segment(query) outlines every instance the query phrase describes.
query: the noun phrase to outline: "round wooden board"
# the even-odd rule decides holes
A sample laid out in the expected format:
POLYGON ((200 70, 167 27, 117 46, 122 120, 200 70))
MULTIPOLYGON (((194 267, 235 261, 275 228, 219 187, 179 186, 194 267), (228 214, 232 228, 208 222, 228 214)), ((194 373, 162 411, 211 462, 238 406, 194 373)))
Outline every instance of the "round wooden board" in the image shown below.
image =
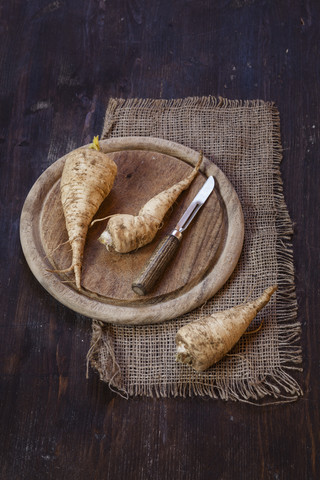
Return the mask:
MULTIPOLYGON (((47 169, 39 178, 32 188, 26 200, 21 214, 20 231, 21 244, 27 261, 33 273, 46 290, 62 303, 78 313, 107 322, 123 324, 141 324, 161 322, 185 313, 202 304, 216 293, 230 276, 239 258, 243 244, 244 224, 240 202, 230 182, 216 165, 204 158, 201 171, 187 191, 182 194, 166 217, 162 228, 150 244, 134 252, 123 254, 108 251, 97 240, 107 222, 99 222, 89 229, 83 260, 81 293, 75 289, 72 275, 68 277, 51 273, 47 270, 54 268, 64 269, 71 264, 70 246, 66 243, 67 235, 60 197, 60 179, 66 157, 62 157, 47 169), (214 175, 216 187, 190 227, 185 233, 177 254, 159 282, 150 294, 144 297, 137 296, 131 289, 132 282, 144 265, 163 236, 170 233, 186 208, 209 175, 214 175)), ((165 140, 148 137, 126 137, 101 141, 102 150, 112 156, 118 167, 118 173, 113 189, 101 206, 95 218, 99 218, 116 213, 129 213, 136 214, 144 203, 153 196, 181 179, 190 172, 198 159, 199 153, 181 145, 165 140)))

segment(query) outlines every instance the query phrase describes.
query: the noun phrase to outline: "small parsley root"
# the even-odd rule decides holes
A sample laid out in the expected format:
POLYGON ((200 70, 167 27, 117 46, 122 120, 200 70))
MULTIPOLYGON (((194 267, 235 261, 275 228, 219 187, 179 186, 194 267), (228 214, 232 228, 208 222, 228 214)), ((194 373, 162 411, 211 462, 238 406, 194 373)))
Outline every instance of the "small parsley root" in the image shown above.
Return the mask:
POLYGON ((174 203, 180 194, 187 189, 195 177, 200 167, 202 160, 202 154, 201 152, 199 160, 190 174, 185 178, 171 187, 163 191, 152 198, 140 209, 138 215, 120 214, 113 215, 109 218, 107 226, 99 238, 100 242, 105 245, 108 250, 112 249, 119 253, 127 253, 135 250, 151 242, 154 238, 162 223, 164 217, 169 209, 174 203))
POLYGON ((218 312, 194 322, 185 325, 178 331, 175 339, 176 345, 176 360, 181 363, 189 365, 199 372, 204 371, 217 362, 228 353, 239 340, 257 314, 269 301, 273 293, 278 289, 276 285, 267 288, 261 296, 252 302, 245 303, 224 311, 218 312))
POLYGON ((113 185, 117 171, 117 167, 113 160, 101 151, 98 139, 98 137, 94 137, 93 144, 89 147, 84 147, 71 152, 67 156, 61 177, 60 188, 62 205, 65 219, 69 242, 72 250, 72 262, 70 267, 64 270, 54 270, 57 272, 63 272, 74 271, 76 286, 79 290, 81 287, 81 271, 84 248, 89 225, 100 206, 109 193, 113 185))

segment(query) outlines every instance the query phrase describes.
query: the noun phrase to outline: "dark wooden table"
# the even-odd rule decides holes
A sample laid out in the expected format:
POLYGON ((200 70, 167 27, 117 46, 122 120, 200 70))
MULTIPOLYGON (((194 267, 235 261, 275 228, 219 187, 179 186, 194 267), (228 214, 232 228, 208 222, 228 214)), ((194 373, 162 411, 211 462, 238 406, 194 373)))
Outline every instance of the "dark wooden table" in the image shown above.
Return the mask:
POLYGON ((0 111, 1 191, 1 304, 0 369, 1 379, 0 476, 2 480, 39 479, 159 479, 232 479, 315 480, 320 478, 319 365, 320 322, 319 317, 319 184, 320 4, 318 0, 85 0, 13 0, 0 2, 1 55, 0 111), (285 196, 295 226, 294 257, 299 316, 302 326, 303 374, 295 375, 304 390, 304 397, 292 404, 259 408, 247 404, 190 398, 162 399, 138 398, 127 401, 115 394, 92 373, 86 381, 85 366, 90 337, 90 321, 59 304, 37 283, 24 260, 19 241, 19 217, 25 197, 38 176, 54 161, 68 151, 89 141, 102 127, 105 107, 110 96, 172 98, 208 94, 236 99, 274 100, 280 111, 284 156, 282 167, 285 196))

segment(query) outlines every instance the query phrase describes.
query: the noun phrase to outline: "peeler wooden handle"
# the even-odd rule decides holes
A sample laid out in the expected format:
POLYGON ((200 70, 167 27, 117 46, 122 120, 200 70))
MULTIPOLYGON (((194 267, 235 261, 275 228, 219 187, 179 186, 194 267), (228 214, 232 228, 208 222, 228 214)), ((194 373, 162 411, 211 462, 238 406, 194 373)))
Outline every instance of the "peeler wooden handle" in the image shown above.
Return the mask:
POLYGON ((159 279, 164 272, 168 264, 175 254, 179 246, 181 237, 182 237, 181 233, 175 230, 169 235, 168 235, 161 241, 148 262, 140 273, 137 279, 132 283, 132 288, 135 293, 142 296, 147 294, 159 279))
POLYGON ((152 288, 163 273, 168 264, 176 252, 182 237, 182 233, 190 224, 215 187, 215 182, 212 176, 210 176, 198 192, 178 222, 175 228, 170 235, 166 236, 162 242, 158 246, 139 276, 132 284, 132 288, 135 293, 142 296, 147 294, 152 288))

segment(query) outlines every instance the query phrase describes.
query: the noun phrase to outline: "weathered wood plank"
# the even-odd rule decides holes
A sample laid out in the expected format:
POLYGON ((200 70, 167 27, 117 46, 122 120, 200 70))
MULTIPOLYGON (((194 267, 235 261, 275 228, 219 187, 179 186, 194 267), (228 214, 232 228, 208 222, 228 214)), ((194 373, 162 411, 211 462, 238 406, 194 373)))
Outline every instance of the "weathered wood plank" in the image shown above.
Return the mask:
POLYGON ((133 1, 24 1, 2 2, 0 21, 1 43, 0 115, 1 193, 0 249, 2 294, 0 299, 1 405, 0 413, 1 479, 36 479, 168 478, 188 479, 318 479, 320 474, 319 363, 319 221, 318 155, 319 129, 319 36, 320 6, 316 0, 270 2, 263 0, 133 1), (101 131, 105 106, 110 96, 167 98, 207 94, 219 95, 231 98, 259 98, 275 101, 280 111, 284 154, 282 168, 286 201, 295 224, 294 255, 304 358, 304 373, 301 379, 306 395, 296 404, 259 408, 248 405, 196 399, 136 399, 127 401, 117 396, 94 375, 87 381, 85 377, 85 358, 90 338, 90 326, 87 320, 61 306, 45 292, 33 277, 23 258, 18 236, 19 218, 24 199, 35 180, 53 161, 101 131))

